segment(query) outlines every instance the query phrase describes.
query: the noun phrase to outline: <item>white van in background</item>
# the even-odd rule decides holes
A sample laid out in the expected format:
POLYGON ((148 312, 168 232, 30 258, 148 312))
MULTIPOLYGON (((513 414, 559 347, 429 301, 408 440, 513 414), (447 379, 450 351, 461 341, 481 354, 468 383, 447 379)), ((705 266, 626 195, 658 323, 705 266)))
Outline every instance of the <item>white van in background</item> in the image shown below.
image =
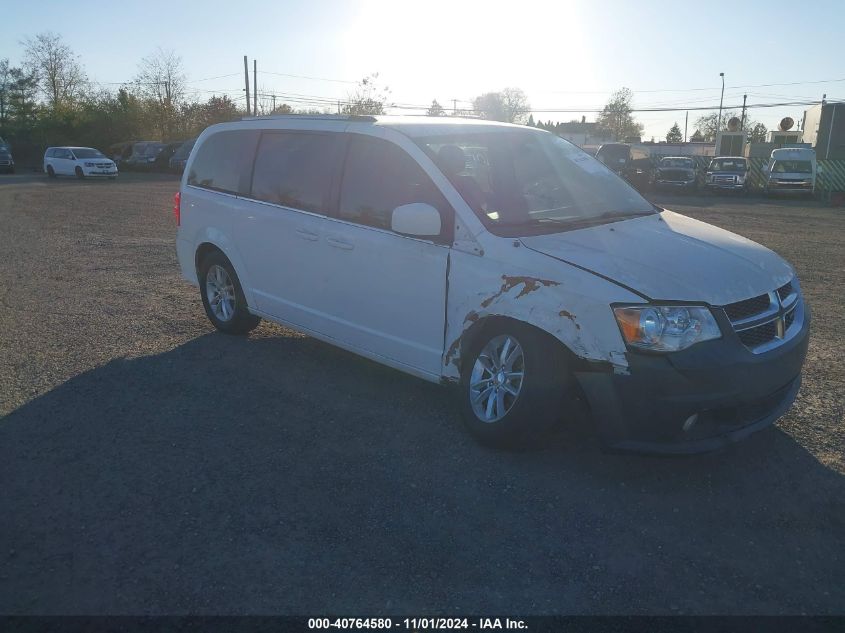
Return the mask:
POLYGON ((815 150, 807 148, 781 148, 772 151, 769 163, 764 169, 767 177, 763 194, 768 195, 784 193, 800 193, 813 195, 818 171, 815 150))

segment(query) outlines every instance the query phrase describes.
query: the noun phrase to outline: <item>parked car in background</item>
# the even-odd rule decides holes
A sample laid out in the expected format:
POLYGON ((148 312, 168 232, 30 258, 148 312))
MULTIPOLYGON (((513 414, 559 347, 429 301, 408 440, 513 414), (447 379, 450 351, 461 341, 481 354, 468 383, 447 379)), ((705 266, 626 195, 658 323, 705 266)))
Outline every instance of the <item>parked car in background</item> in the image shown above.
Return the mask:
POLYGON ((815 191, 815 186, 818 170, 815 150, 807 148, 781 148, 772 151, 769 163, 764 170, 766 177, 766 183, 764 187, 764 195, 781 194, 796 194, 813 195, 815 191))
POLYGON ((198 139, 174 199, 177 253, 182 275, 197 287, 210 323, 225 334, 246 334, 266 318, 431 382, 454 385, 467 428, 484 443, 510 445, 536 440, 563 418, 573 425, 588 407, 605 445, 621 449, 684 452, 713 449, 767 427, 788 410, 799 391, 811 320, 793 267, 768 248, 712 225, 656 207, 598 161, 564 139, 536 128, 460 118, 292 116, 253 119, 210 126, 198 139))
POLYGON ((689 157, 662 157, 659 162, 655 172, 654 184, 656 188, 665 189, 677 189, 691 191, 696 189, 698 185, 698 171, 695 160, 689 157))
POLYGON ((134 141, 124 141, 126 142, 115 143, 108 147, 107 154, 118 166, 131 156, 134 143, 134 141))
POLYGON ((95 177, 107 177, 111 179, 117 178, 118 170, 115 162, 96 149, 84 147, 49 147, 45 153, 43 163, 44 170, 50 178, 62 175, 74 176, 78 178, 95 177))
POLYGON ((151 169, 159 154, 164 148, 166 144, 155 141, 141 141, 133 144, 131 154, 123 163, 126 169, 133 170, 146 170, 151 169))
POLYGON ((708 191, 735 191, 748 194, 748 161, 742 157, 717 157, 712 159, 706 172, 704 182, 708 191))
POLYGON ((648 153, 638 148, 633 148, 630 144, 622 143, 608 143, 600 146, 595 157, 610 169, 622 177, 640 191, 646 190, 651 184, 653 170, 650 157, 648 153))
POLYGON ((0 172, 2 172, 10 174, 15 172, 15 163, 11 151, 5 143, 0 144, 0 172))
POLYGON ((169 171, 169 163, 171 158, 178 149, 185 141, 165 143, 164 146, 157 155, 153 163, 148 163, 149 169, 153 171, 164 172, 169 171))
POLYGON ((174 153, 169 160, 169 170, 175 173, 181 174, 183 172, 191 151, 197 139, 196 138, 183 142, 174 153))

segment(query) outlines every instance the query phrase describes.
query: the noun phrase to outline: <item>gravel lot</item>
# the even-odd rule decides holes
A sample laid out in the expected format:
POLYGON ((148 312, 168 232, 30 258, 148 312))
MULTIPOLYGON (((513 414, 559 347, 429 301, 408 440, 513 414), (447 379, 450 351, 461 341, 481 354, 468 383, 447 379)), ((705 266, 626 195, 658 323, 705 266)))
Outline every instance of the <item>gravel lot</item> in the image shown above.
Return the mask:
POLYGON ((845 279, 845 210, 823 208, 812 202, 710 197, 654 197, 665 206, 746 235, 780 252, 796 265, 815 317, 803 388, 795 407, 776 426, 722 452, 687 458, 604 455, 587 428, 564 430, 541 452, 512 454, 482 449, 464 433, 447 391, 265 322, 247 339, 215 334, 204 316, 197 291, 179 280, 170 199, 178 184, 171 177, 128 175, 115 182, 50 181, 40 176, 0 177, 0 416, 0 613, 55 614, 266 613, 307 614, 574 614, 845 613, 845 431, 842 426, 845 373, 841 326, 845 279))

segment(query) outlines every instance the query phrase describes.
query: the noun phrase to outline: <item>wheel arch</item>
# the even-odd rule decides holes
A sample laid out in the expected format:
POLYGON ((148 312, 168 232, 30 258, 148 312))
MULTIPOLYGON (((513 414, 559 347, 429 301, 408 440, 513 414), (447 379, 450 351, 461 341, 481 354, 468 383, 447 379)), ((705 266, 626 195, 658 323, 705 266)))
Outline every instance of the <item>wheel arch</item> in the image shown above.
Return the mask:
POLYGON ((234 246, 222 232, 210 227, 198 235, 196 241, 197 245, 194 250, 194 268, 198 283, 201 283, 199 279, 199 267, 202 260, 209 252, 218 251, 228 260, 237 276, 249 305, 254 307, 255 303, 251 285, 246 267, 234 246))
MULTIPOLYGON (((511 324, 516 328, 531 332, 548 341, 551 350, 567 367, 569 371, 573 371, 584 361, 562 340, 550 332, 532 323, 511 315, 499 314, 490 314, 477 318, 469 327, 465 329, 458 340, 460 350, 465 351, 472 348, 492 326, 502 324, 511 324)), ((471 368, 468 363, 471 359, 469 354, 462 353, 457 358, 459 375, 463 377, 471 368)))

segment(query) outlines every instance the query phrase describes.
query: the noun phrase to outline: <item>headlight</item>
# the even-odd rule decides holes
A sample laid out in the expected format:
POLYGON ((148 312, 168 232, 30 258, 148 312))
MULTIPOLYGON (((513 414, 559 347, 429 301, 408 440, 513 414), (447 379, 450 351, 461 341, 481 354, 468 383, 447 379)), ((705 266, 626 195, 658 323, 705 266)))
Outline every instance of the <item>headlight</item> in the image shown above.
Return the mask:
POLYGON ((626 306, 614 308, 614 314, 627 344, 639 348, 655 351, 667 352, 681 350, 703 341, 720 338, 721 333, 713 315, 708 308, 696 306, 626 306))
POLYGON ((97 165, 93 162, 86 162, 83 164, 87 167, 94 167, 97 165))

